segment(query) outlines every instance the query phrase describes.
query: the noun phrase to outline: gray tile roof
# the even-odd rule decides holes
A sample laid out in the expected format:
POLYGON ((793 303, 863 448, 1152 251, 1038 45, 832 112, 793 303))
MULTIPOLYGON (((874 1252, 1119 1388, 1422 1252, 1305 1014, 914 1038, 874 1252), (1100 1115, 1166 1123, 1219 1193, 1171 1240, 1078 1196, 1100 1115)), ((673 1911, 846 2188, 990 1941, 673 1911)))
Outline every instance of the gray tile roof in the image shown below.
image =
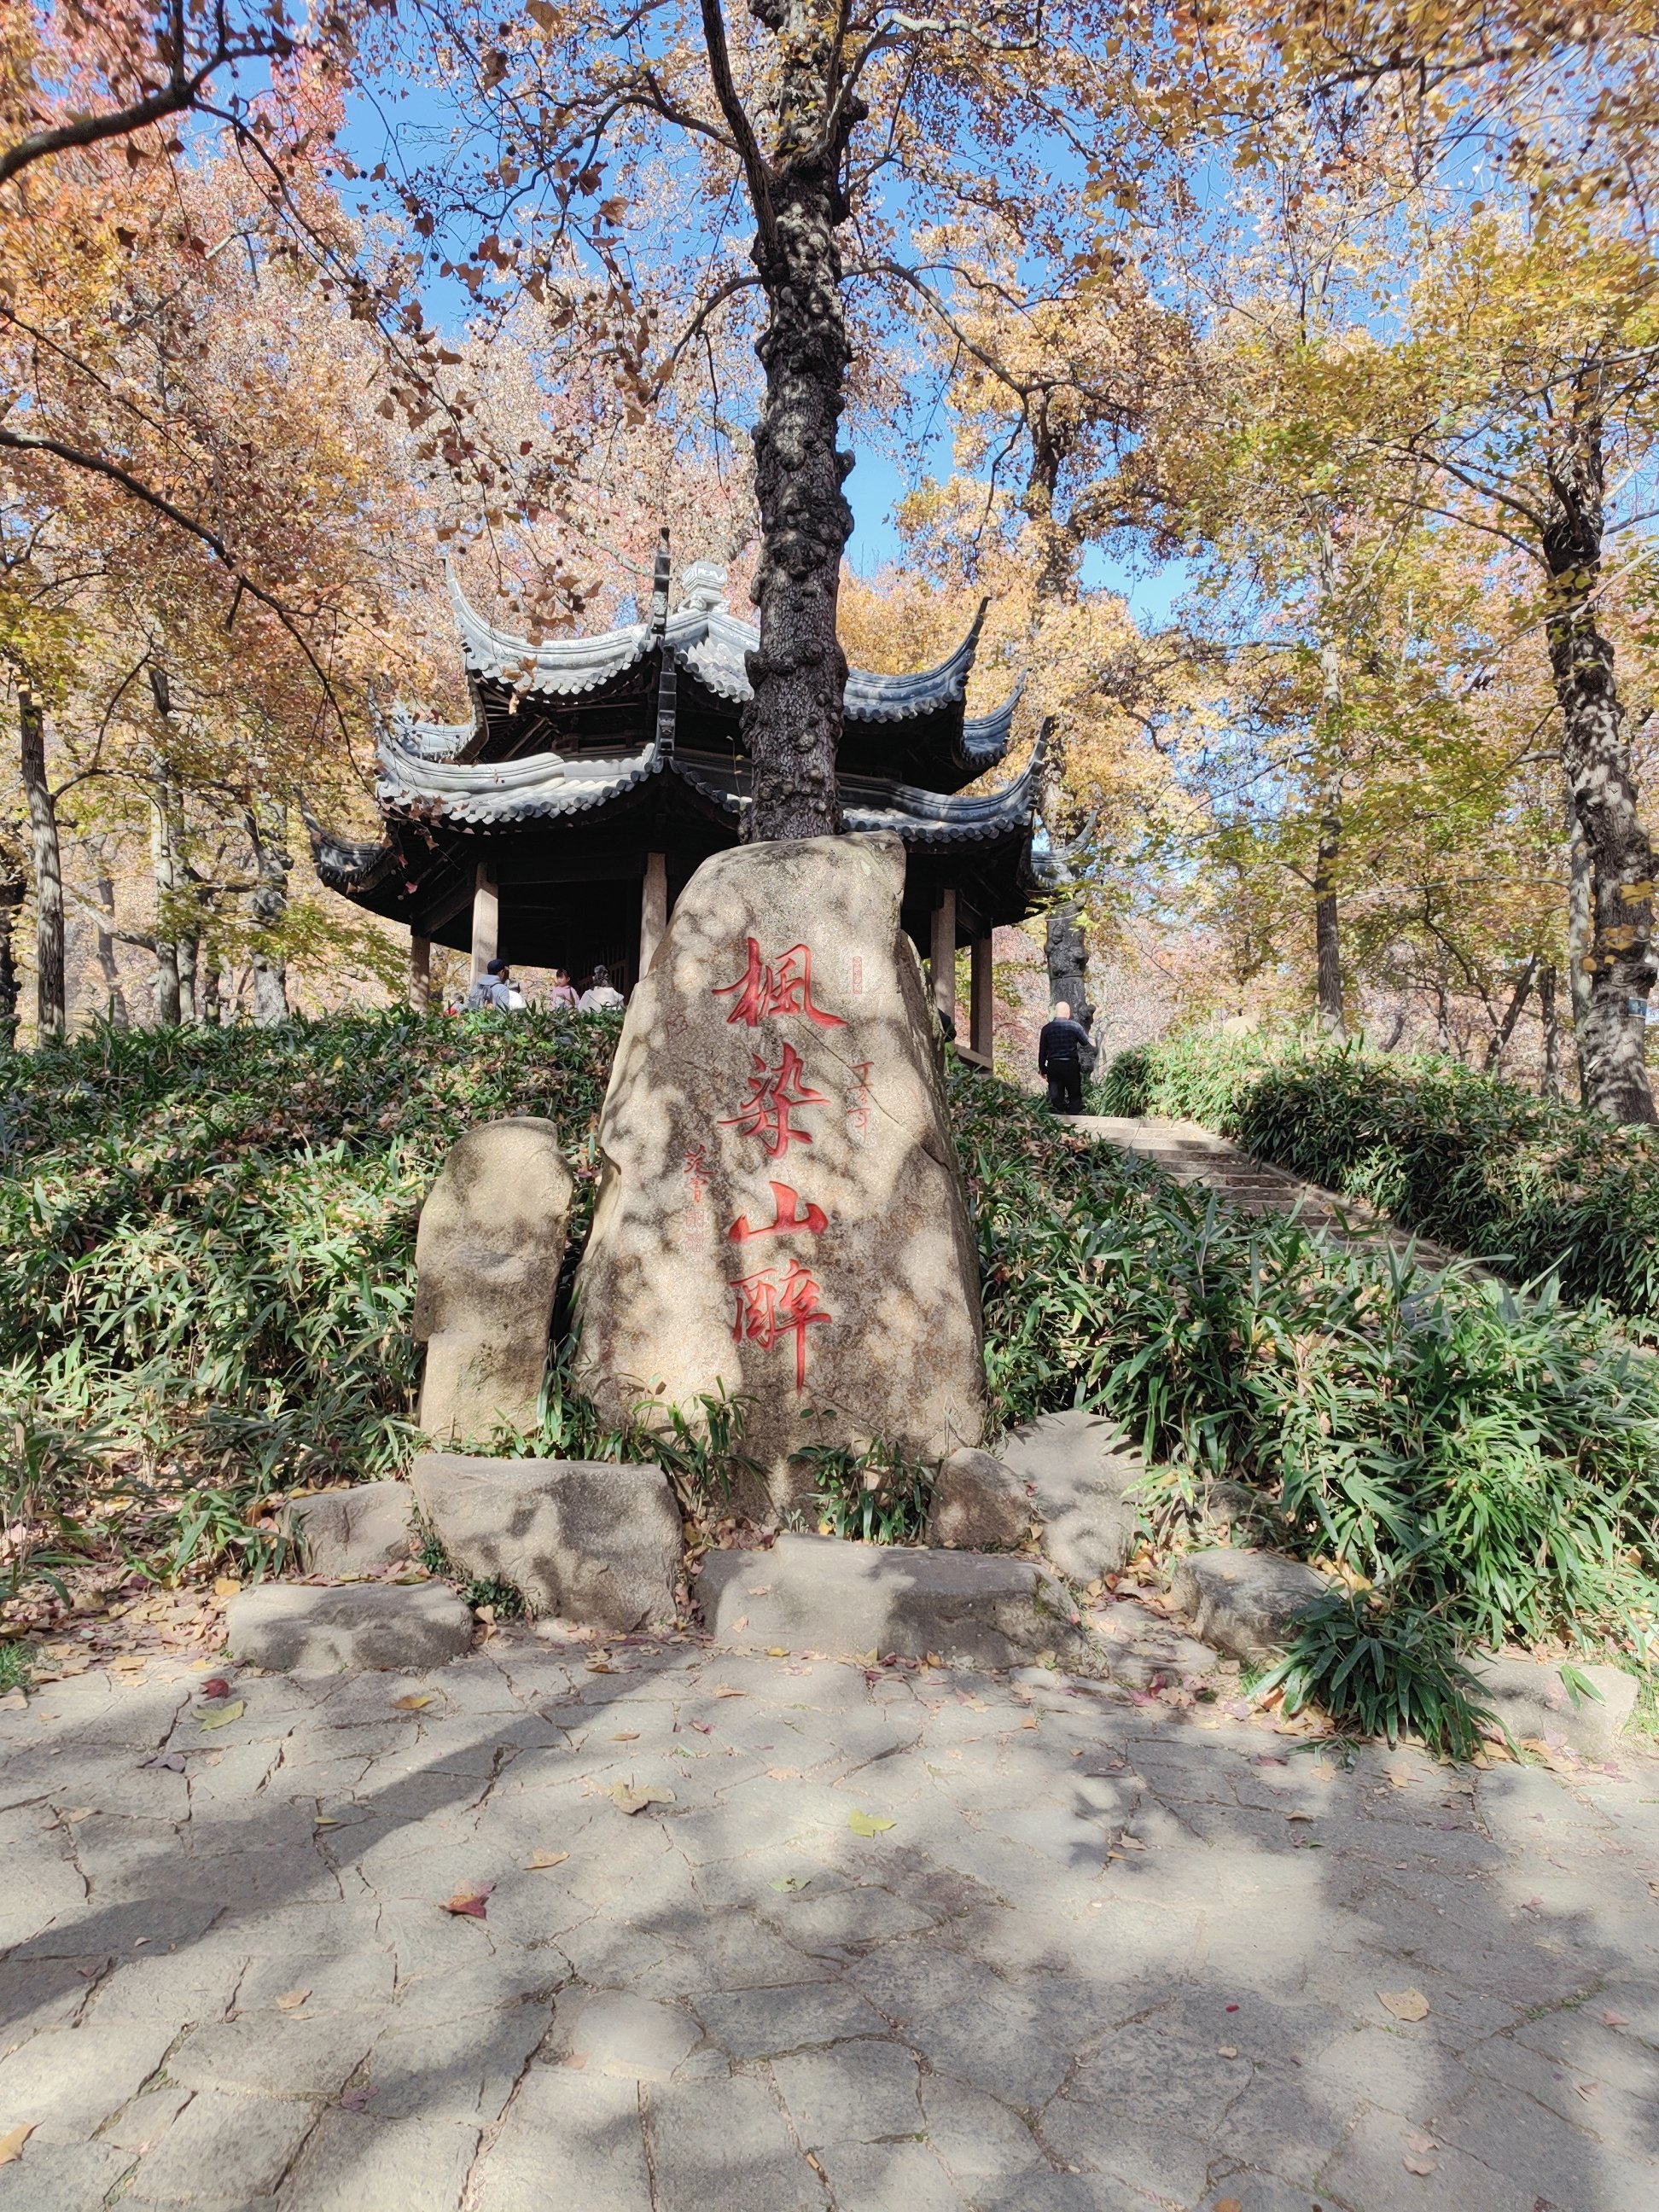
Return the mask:
MULTIPOLYGON (((649 624, 636 622, 594 636, 550 640, 538 645, 490 625, 468 604, 452 572, 448 580, 466 667, 475 675, 525 693, 569 697, 595 690, 626 672, 654 649, 649 624)), ((716 696, 739 706, 752 697, 745 656, 758 647, 758 630, 704 588, 667 616, 665 640, 678 663, 716 696)), ((844 694, 845 713, 854 721, 890 723, 915 719, 962 702, 976 655, 985 611, 983 601, 968 634, 951 654, 929 669, 895 676, 849 669, 844 694)), ((986 731, 1012 713, 1013 699, 991 715, 975 719, 986 731)))

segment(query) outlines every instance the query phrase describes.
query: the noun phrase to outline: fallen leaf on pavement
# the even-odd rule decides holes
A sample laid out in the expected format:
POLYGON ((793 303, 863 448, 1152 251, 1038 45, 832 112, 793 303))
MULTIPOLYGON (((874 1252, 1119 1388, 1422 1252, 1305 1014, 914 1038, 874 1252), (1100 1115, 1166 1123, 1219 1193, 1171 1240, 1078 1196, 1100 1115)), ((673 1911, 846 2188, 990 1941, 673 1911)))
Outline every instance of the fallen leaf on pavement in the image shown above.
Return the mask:
POLYGON ((1407 2155, 1402 2161, 1405 2170, 1417 2176, 1425 2177, 1431 2175, 1437 2171, 1437 2162, 1433 2160, 1407 2155))
POLYGON ((343 2108, 356 2112, 361 2112, 366 2109, 374 2093, 371 2089, 364 2087, 349 2090, 343 2093, 339 2101, 343 2108))
POLYGON ((1304 1810, 1292 1810, 1285 1815, 1288 1823, 1311 1823, 1316 1816, 1304 1810))
POLYGON ((214 1595, 223 1598, 240 1594, 242 1585, 238 1577, 226 1576, 216 1578, 214 1584, 214 1595))
POLYGON ((80 1823, 94 1815, 100 1808, 93 1806, 82 1806, 66 1809, 60 1816, 64 1823, 71 1825, 80 1823))
POLYGON ((653 1803, 668 1804, 675 1802, 674 1791, 664 1785, 654 1784, 636 1788, 622 1782, 617 1782, 608 1794, 624 1814, 634 1815, 653 1803))
POLYGON ((787 1647, 769 1647, 767 1656, 777 1658, 783 1658, 788 1656, 787 1647))
POLYGON ((568 1860, 570 1854, 567 1851, 552 1851, 538 1849, 525 1863, 526 1870, 541 1870, 555 1867, 568 1860))
POLYGON ((1438 2146, 1432 2136, 1425 2134, 1413 2133, 1407 2136, 1407 2141, 1408 2148, 1420 2155, 1426 2155, 1433 2152, 1438 2146))
POLYGON ((1428 2016, 1431 2008, 1428 2000, 1421 1992, 1414 1989, 1394 1993, 1378 1992, 1379 2001, 1389 2012, 1398 2020, 1407 2023, 1419 2021, 1428 2016))
POLYGON ((585 1662, 586 1671, 596 1674, 610 1674, 615 1671, 607 1656, 602 1654, 590 1655, 585 1662))
POLYGON ((1239 2199, 1234 2198, 1224 2198, 1216 2201, 1211 2212, 1243 2212, 1243 2208, 1239 2199))
POLYGON ((618 1732, 613 1735, 612 1741, 621 1742, 639 1741, 639 1731, 629 1731, 627 1732, 618 1732))
POLYGON ((1035 1730, 1038 1729, 1039 1723, 1037 1719, 1034 1717, 1028 1716, 1022 1720, 1020 1725, 1022 1729, 1035 1730))
POLYGON ((203 1683, 200 1687, 199 1695, 205 1699, 219 1699, 229 1696, 230 1684, 225 1678, 216 1676, 203 1683))
POLYGON ((849 1815, 848 1826, 852 1832, 865 1838, 872 1838, 895 1826, 896 1823, 891 1819, 872 1815, 855 1808, 849 1815))
POLYGON ((1222 2058, 1230 2060, 1236 2059, 1238 2054, 1236 2045, 1221 2045, 1217 2047, 1217 2055, 1222 2058))
POLYGON ((401 1697, 393 1701, 396 1709, 412 1711, 421 1711, 434 1702, 434 1693, 410 1694, 401 1697))
POLYGON ((747 1615, 743 1615, 732 1623, 733 1633, 748 1628, 749 1620, 747 1615))
POLYGON ((1597 2081, 1575 2083, 1577 2093, 1587 2100, 1599 2097, 1601 2093, 1601 2085, 1597 2081))
POLYGON ((712 1724, 693 1720, 690 1723, 692 1729, 706 1735, 711 1735, 714 1731, 712 1724))
POLYGON ((747 1694, 738 1687, 726 1684, 715 1685, 712 1693, 715 1698, 720 1699, 743 1697, 747 1694))
POLYGON ((24 2144, 37 2124, 23 2123, 0 2136, 0 2166, 21 2160, 24 2144))
POLYGON ((778 1781, 799 1778, 800 1770, 792 1767, 776 1766, 766 1770, 769 1778, 778 1781))
POLYGON ((198 1714, 199 1725, 205 1729, 218 1729, 240 1717, 245 1710, 245 1700, 236 1699, 227 1704, 216 1712, 198 1714))
POLYGON ((1602 2017, 1604 2024, 1610 2027, 1620 2027, 1629 2024, 1627 2018, 1615 2010, 1608 2009, 1604 2011, 1602 2017))
POLYGON ((145 1655, 127 1654, 118 1656, 111 1663, 118 1669, 124 1671, 134 1671, 143 1668, 147 1662, 145 1655))
POLYGON ((1386 1770, 1387 1778, 1392 1787, 1398 1789, 1407 1789, 1411 1786, 1413 1778, 1412 1771, 1407 1768, 1392 1767, 1386 1770))
POLYGON ((274 2000, 277 2009, 286 2012, 295 2011, 305 2003, 311 1993, 309 1988, 298 1988, 282 1994, 274 2000))
POLYGON ((471 1890, 458 1890, 441 1909, 456 1917, 470 1917, 483 1920, 486 1917, 487 1899, 493 1891, 494 1883, 479 1885, 471 1890))

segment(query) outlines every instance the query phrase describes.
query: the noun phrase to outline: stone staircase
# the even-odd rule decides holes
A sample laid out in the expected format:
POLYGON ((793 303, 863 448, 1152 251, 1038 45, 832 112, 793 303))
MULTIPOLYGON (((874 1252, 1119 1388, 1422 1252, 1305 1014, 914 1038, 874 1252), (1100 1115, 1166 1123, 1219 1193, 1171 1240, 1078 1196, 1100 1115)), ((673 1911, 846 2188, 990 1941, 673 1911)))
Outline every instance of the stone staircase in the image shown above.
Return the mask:
POLYGON ((1155 1118, 1084 1115, 1071 1118, 1072 1128, 1155 1164, 1182 1185, 1212 1190, 1244 1212, 1298 1218, 1306 1226, 1351 1244, 1382 1243, 1430 1268, 1474 1264, 1426 1239, 1412 1236, 1357 1200, 1345 1199, 1262 1162, 1196 1122, 1155 1118))

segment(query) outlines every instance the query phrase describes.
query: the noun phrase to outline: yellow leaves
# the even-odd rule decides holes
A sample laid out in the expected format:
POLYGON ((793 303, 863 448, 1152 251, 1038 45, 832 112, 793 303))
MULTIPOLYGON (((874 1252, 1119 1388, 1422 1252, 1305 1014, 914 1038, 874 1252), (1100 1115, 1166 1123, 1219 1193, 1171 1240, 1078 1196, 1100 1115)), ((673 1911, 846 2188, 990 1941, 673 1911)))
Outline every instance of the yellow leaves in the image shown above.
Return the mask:
POLYGON ((526 1870, 538 1871, 555 1868, 568 1862, 570 1855, 568 1851, 557 1851, 538 1849, 524 1863, 526 1870))
POLYGON ((0 2136, 0 2166, 21 2160, 25 2142, 34 2130, 35 2123, 22 2123, 0 2136))
POLYGON ((863 1838, 871 1838, 893 1828, 896 1823, 891 1819, 869 1814, 860 1808, 854 1808, 849 1815, 847 1826, 852 1832, 863 1838))
POLYGON ((198 1715, 198 1724, 204 1730, 216 1730, 222 1728, 241 1717, 246 1709, 245 1700, 234 1699, 210 1712, 204 1712, 198 1715))
POLYGON ((674 1790, 663 1784, 651 1784, 637 1787, 618 1780, 607 1793, 621 1811, 629 1815, 635 1815, 652 1804, 671 1804, 676 1802, 674 1790))
POLYGON ((1391 1993, 1378 1992, 1379 2002, 1397 2020, 1405 2023, 1419 2022, 1428 2016, 1431 2009, 1427 1998, 1413 1987, 1401 1991, 1391 1993))

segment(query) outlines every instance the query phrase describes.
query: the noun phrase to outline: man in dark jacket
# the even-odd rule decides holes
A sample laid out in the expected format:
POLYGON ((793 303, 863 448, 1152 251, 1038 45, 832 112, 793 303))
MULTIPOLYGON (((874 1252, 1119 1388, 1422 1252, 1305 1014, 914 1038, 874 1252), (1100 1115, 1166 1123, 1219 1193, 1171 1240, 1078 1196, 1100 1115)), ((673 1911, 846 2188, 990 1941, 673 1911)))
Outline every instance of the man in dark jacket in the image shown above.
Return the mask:
POLYGON ((1084 1057, 1092 1053, 1092 1042, 1085 1030, 1072 1018, 1070 1004, 1060 1000, 1054 1004, 1054 1018, 1042 1027, 1038 1042, 1038 1070, 1048 1083, 1048 1103, 1052 1110, 1059 1114, 1075 1114, 1082 1112, 1081 1085, 1084 1057))

